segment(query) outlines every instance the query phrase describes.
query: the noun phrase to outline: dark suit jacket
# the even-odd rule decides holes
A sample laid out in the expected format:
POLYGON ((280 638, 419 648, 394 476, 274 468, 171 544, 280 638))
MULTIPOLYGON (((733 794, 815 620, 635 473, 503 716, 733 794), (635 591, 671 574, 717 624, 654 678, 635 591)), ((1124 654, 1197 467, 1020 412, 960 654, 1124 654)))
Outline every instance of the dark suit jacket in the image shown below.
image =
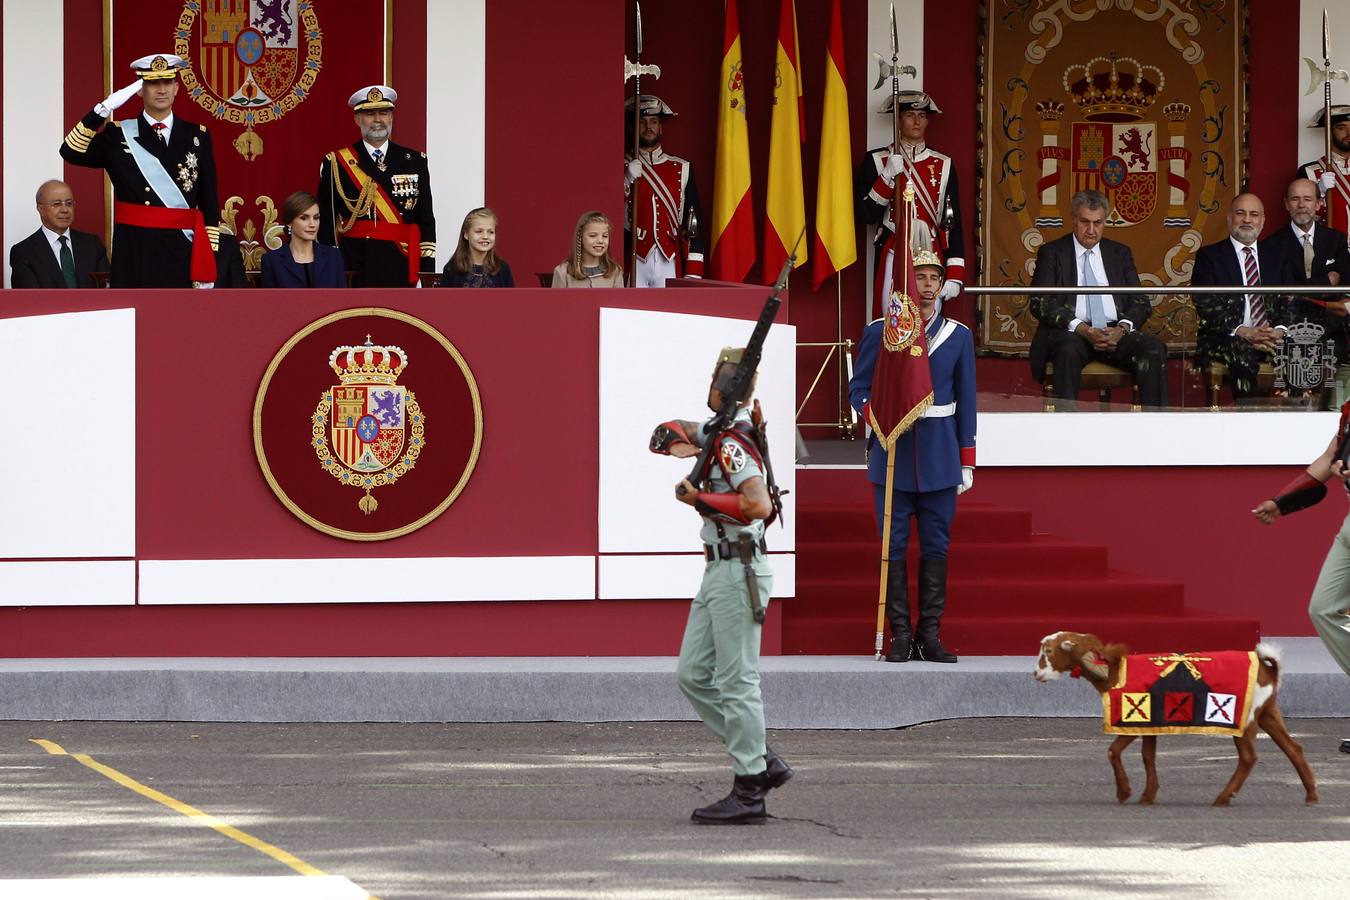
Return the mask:
MULTIPOLYGON (((1344 233, 1324 226, 1320 222, 1315 226, 1313 242, 1314 258, 1311 278, 1304 276, 1302 243, 1287 223, 1261 242, 1262 253, 1269 252, 1275 259, 1281 273, 1280 285, 1330 285, 1328 274, 1333 271, 1339 272, 1341 285, 1350 285, 1350 257, 1344 233)), ((1323 307, 1291 297, 1286 313, 1287 320, 1291 323, 1305 318, 1328 328, 1328 334, 1336 339, 1340 348, 1345 346, 1346 319, 1328 315, 1323 307)), ((1343 295, 1334 298, 1345 300, 1343 295)))
MULTIPOLYGON (((15 288, 66 288, 62 269, 43 232, 40 227, 36 232, 13 246, 10 253, 11 286, 15 288)), ((71 229, 67 232, 70 237, 78 287, 91 288, 95 286, 90 274, 95 271, 109 272, 110 264, 102 241, 96 235, 71 229)))
MULTIPOLYGON (((1243 294, 1195 294, 1192 299, 1198 315, 1197 364, 1204 367, 1228 345, 1233 330, 1242 324, 1245 306, 1243 294)), ((1203 247, 1197 252, 1190 283, 1194 286, 1242 286, 1245 282, 1242 264, 1230 238, 1203 247)), ((1255 246, 1262 284, 1286 284, 1285 261, 1278 252, 1269 246, 1268 240, 1255 246)), ((1266 294, 1261 297, 1271 325, 1287 325, 1288 306, 1280 296, 1266 294)), ((1302 268, 1302 251, 1300 246, 1298 260, 1302 268)))
MULTIPOLYGON (((261 267, 261 287, 306 288, 307 284, 303 267, 293 259, 289 241, 277 249, 263 255, 261 267)), ((333 288, 345 288, 347 284, 345 267, 342 255, 338 249, 315 242, 314 247, 314 287, 333 288)))
MULTIPOLYGON (((1049 349, 1049 330, 1065 330, 1076 315, 1077 295, 1065 294, 1033 296, 1030 304, 1032 313, 1040 323, 1030 349, 1030 361, 1034 378, 1043 381, 1049 349)), ((1077 265, 1073 235, 1070 233, 1040 246, 1031 286, 1074 286, 1078 284, 1077 265)), ((1130 248, 1124 244, 1103 238, 1099 245, 1108 285, 1138 287, 1140 282, 1130 248)), ((1119 321, 1127 318, 1136 331, 1141 329, 1152 311, 1151 301, 1144 295, 1113 295, 1119 321)))

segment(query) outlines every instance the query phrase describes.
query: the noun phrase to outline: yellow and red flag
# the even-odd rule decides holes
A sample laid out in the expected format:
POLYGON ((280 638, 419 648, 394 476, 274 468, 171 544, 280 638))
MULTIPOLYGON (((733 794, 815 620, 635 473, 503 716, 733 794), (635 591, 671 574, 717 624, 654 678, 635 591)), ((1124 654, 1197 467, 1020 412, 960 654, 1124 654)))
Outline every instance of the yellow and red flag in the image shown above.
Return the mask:
POLYGON ((743 65, 737 0, 727 0, 725 11, 724 46, 721 71, 714 192, 710 247, 709 276, 714 279, 743 282, 755 260, 755 240, 752 213, 751 176, 743 65))
MULTIPOLYGON (((776 72, 766 199, 767 221, 764 252, 764 275, 766 279, 774 277, 805 230, 805 215, 802 164, 802 147, 805 137, 797 27, 794 0, 782 0, 776 62, 776 72)), ((803 265, 809 256, 807 247, 801 245, 793 268, 803 265)))
POLYGON ((882 339, 874 370, 868 420, 877 438, 889 453, 900 436, 916 423, 933 401, 933 388, 924 322, 918 303, 919 296, 911 252, 911 230, 914 220, 914 193, 912 187, 907 187, 901 204, 893 204, 897 219, 894 245, 893 282, 886 298, 882 339))
POLYGON ((824 93, 815 224, 815 259, 812 275, 813 290, 829 277, 857 261, 857 255, 852 178, 851 147, 840 0, 833 0, 824 82, 824 93))

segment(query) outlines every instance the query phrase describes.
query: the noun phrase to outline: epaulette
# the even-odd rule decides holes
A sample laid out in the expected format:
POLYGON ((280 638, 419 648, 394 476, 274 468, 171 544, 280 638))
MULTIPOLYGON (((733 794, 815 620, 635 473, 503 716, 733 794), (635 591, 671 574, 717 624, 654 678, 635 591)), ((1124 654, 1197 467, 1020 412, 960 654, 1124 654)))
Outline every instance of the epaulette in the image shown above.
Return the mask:
POLYGON ((207 131, 207 127, 203 124, 199 124, 199 128, 201 132, 205 132, 207 131))

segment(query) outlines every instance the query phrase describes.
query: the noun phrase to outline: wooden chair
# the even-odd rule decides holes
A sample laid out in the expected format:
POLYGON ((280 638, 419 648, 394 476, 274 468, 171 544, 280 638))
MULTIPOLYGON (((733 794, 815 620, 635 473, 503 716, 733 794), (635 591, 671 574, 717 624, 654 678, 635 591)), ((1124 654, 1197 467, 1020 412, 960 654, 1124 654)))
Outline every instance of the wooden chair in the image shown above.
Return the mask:
POLYGON ((543 288, 551 288, 552 286, 553 272, 536 272, 535 274, 539 282, 539 286, 543 288))
POLYGON ((94 283, 94 288, 99 289, 103 289, 109 287, 110 277, 110 272, 106 271, 92 271, 90 276, 94 283))
MULTIPOLYGON (((1219 401, 1223 379, 1230 373, 1227 366, 1218 362, 1211 362, 1206 371, 1210 396, 1210 410, 1220 410, 1219 401)), ((1256 381, 1258 388, 1265 391, 1273 391, 1275 376, 1273 365, 1266 363, 1262 363, 1258 370, 1256 381)))
MULTIPOLYGON (((441 276, 441 272, 423 272, 419 274, 420 283, 422 288, 433 288, 438 286, 441 276)), ((354 273, 349 273, 349 288, 351 285, 351 275, 354 273)))
MULTIPOLYGON (((1109 409, 1111 390, 1128 386, 1131 390, 1131 411, 1138 411, 1142 409, 1139 390, 1131 372, 1099 361, 1087 362, 1082 371, 1080 387, 1085 390, 1094 390, 1098 393, 1099 401, 1103 410, 1109 409)), ((1054 365, 1048 362, 1043 387, 1043 410, 1047 412, 1055 411, 1053 388, 1054 365)))

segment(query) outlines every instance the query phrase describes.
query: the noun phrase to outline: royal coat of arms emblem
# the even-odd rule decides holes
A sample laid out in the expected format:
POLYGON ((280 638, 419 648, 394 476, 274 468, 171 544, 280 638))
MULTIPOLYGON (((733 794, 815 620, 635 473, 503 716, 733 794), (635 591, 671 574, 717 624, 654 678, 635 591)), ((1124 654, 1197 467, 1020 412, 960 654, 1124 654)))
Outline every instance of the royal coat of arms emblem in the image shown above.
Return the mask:
POLYGON ((322 36, 313 0, 214 0, 208 3, 190 0, 184 4, 175 32, 175 52, 190 63, 179 75, 185 92, 214 117, 245 127, 232 144, 250 162, 263 152, 263 143, 254 128, 283 117, 309 96, 322 66, 322 36))
POLYGON ((371 494, 375 488, 395 483, 413 468, 426 443, 426 419, 412 391, 396 382, 408 365, 408 355, 399 347, 373 344, 369 334, 363 346, 344 345, 334 349, 327 362, 341 382, 322 394, 312 420, 312 442, 321 466, 339 481, 365 491, 357 504, 364 514, 374 513, 379 503, 371 494))

